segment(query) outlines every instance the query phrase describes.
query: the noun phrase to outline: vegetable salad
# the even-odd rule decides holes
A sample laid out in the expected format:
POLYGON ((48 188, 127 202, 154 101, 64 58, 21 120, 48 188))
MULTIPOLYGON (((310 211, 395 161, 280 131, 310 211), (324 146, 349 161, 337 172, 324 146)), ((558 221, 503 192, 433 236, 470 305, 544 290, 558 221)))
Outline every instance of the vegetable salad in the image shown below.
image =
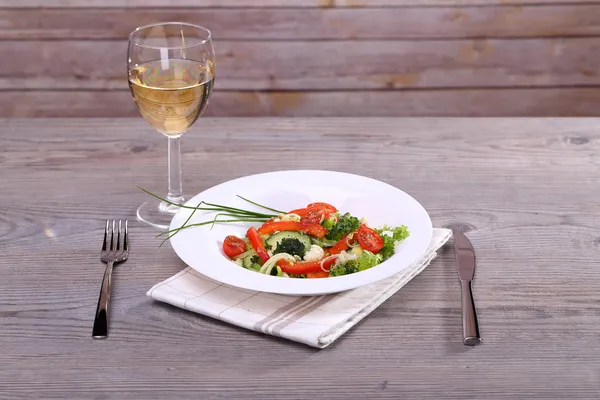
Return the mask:
POLYGON ((253 226, 248 229, 245 237, 241 238, 231 235, 226 237, 223 244, 223 251, 227 257, 244 268, 268 275, 293 278, 322 278, 340 276, 359 272, 373 267, 390 258, 395 252, 396 246, 409 236, 409 232, 405 224, 397 227, 385 226, 377 229, 369 227, 365 221, 347 213, 343 214, 330 204, 319 202, 310 204, 303 208, 290 211, 269 219, 257 228, 253 226))

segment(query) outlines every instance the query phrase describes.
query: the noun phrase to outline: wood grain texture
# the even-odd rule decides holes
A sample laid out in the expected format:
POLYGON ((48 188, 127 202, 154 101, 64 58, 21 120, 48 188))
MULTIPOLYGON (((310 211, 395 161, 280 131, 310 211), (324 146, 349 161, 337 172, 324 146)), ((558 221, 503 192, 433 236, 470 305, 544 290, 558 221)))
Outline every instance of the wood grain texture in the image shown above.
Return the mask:
POLYGON ((115 117, 136 115, 124 91, 126 85, 124 67, 128 33, 137 26, 160 20, 183 20, 207 25, 214 32, 217 68, 214 105, 207 115, 220 116, 553 116, 594 116, 600 114, 600 104, 594 91, 600 89, 600 0, 583 2, 566 0, 263 0, 252 1, 232 0, 64 0, 32 1, 0 0, 0 54, 4 54, 0 76, 0 117, 115 117))
POLYGON ((133 28, 160 20, 179 21, 191 21, 209 26, 217 44, 224 40, 274 40, 413 39, 552 37, 564 37, 600 34, 600 4, 574 5, 499 6, 495 7, 482 6, 450 7, 352 8, 309 8, 300 10, 292 8, 137 8, 129 10, 116 8, 98 9, 73 8, 47 9, 42 12, 29 9, 0 9, 0 39, 126 39, 133 28))
MULTIPOLYGON (((543 86, 600 85, 600 40, 595 38, 492 40, 373 41, 263 42, 221 41, 216 48, 216 77, 215 90, 310 90, 426 88, 530 87, 543 86)), ((127 43, 123 41, 0 41, 0 54, 12 54, 3 63, 0 89, 120 89, 126 86, 126 72, 123 67, 127 51, 127 43)))
POLYGON ((115 270, 110 339, 93 342, 90 331, 104 266, 97 260, 104 218, 135 218, 135 208, 148 198, 132 185, 138 184, 155 191, 165 190, 166 144, 142 120, 108 119, 0 120, 0 192, 0 276, 0 399, 58 398, 101 399, 296 399, 300 398, 353 399, 443 398, 448 399, 594 399, 600 388, 600 271, 596 265, 600 242, 600 223, 597 185, 600 168, 600 119, 322 119, 201 119, 183 141, 185 191, 190 195, 235 177, 281 169, 331 169, 374 177, 404 189, 424 205, 436 226, 461 226, 474 244, 479 261, 473 287, 484 344, 472 349, 461 344, 460 292, 453 252, 448 246, 426 270, 325 351, 258 334, 152 301, 144 295, 149 287, 184 268, 169 246, 159 249, 154 230, 132 222, 130 259, 115 270))
MULTIPOLYGON (((204 115, 222 117, 236 116, 243 117, 279 116, 300 117, 308 115, 320 117, 346 117, 441 116, 459 117, 467 115, 479 117, 492 116, 596 116, 600 109, 600 89, 593 87, 587 88, 572 87, 568 88, 466 89, 379 91, 339 91, 317 92, 311 91, 271 92, 250 92, 214 91, 204 115)), ((0 117, 140 117, 128 91, 51 91, 0 91, 0 117)))
MULTIPOLYGON (((149 7, 167 8, 178 7, 239 7, 258 8, 271 7, 304 9, 309 8, 331 8, 335 7, 350 8, 382 7, 391 8, 397 7, 416 6, 428 7, 435 6, 451 6, 478 5, 487 6, 502 5, 547 4, 581 4, 582 0, 254 0, 250 1, 246 0, 17 0, 0 0, 0 7, 7 8, 65 8, 102 7, 126 8, 149 7)), ((599 3, 600 0, 587 0, 583 3, 594 4, 599 3)))

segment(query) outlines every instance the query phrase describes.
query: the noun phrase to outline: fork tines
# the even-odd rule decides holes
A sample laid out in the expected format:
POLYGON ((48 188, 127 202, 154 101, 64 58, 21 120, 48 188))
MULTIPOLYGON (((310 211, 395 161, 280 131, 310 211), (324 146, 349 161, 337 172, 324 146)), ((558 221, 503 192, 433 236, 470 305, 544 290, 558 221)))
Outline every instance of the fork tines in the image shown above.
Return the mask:
POLYGON ((102 251, 121 251, 119 250, 128 251, 128 220, 125 220, 124 227, 124 231, 122 220, 118 220, 118 228, 117 225, 117 221, 112 219, 112 225, 110 220, 106 220, 103 245, 102 247, 102 251), (124 239, 121 242, 121 237, 124 239), (116 241, 115 238, 115 232, 116 234, 116 241))

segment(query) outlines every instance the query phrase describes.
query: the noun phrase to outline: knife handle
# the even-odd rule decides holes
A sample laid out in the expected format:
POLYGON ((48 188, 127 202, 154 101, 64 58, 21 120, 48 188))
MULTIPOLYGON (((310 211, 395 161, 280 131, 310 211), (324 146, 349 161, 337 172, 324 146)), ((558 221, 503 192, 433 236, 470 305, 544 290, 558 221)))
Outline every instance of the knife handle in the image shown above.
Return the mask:
POLYGON ((464 344, 471 346, 478 345, 481 341, 477 318, 471 286, 471 281, 461 281, 461 292, 462 314, 464 344))

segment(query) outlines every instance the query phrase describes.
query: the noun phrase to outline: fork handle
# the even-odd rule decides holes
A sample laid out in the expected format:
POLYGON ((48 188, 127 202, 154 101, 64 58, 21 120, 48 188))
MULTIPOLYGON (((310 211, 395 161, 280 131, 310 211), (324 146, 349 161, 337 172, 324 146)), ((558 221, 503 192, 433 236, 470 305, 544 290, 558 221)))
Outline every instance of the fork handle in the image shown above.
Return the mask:
POLYGON ((114 262, 110 260, 107 265, 102 283, 97 307, 95 317, 92 335, 94 339, 106 339, 108 335, 109 307, 111 283, 111 278, 114 262))

